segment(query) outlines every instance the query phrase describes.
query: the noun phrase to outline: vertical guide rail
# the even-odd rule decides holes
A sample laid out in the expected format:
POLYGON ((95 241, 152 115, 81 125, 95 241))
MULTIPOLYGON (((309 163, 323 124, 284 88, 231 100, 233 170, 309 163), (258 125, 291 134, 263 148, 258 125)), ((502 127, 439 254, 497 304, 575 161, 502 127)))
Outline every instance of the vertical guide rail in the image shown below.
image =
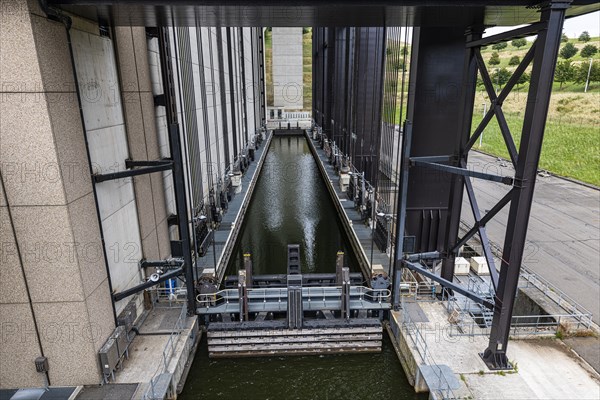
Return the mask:
POLYGON ((410 157, 412 137, 412 123, 406 120, 403 130, 402 142, 401 169, 399 188, 400 188, 397 199, 397 205, 396 230, 395 237, 396 241, 395 246, 393 272, 393 309, 398 310, 400 303, 400 286, 402 274, 402 265, 405 224, 406 222, 406 206, 410 157))
POLYGON ((490 369, 505 369, 510 367, 506 352, 514 301, 516 294, 530 213, 547 114, 565 13, 570 4, 570 0, 554 0, 541 11, 541 22, 547 22, 547 28, 539 31, 535 52, 528 96, 515 175, 515 185, 513 189, 502 258, 502 263, 496 295, 494 312, 488 347, 481 356, 490 369))
MULTIPOLYGON (((457 166, 464 167, 467 163, 468 149, 467 144, 469 140, 475 98, 477 75, 477 66, 475 58, 475 51, 471 48, 466 48, 465 59, 463 69, 463 86, 461 89, 460 100, 463 106, 460 110, 457 139, 459 143, 457 147, 459 151, 458 155, 457 166)), ((449 211, 445 235, 446 241, 446 249, 450 249, 453 244, 457 242, 460 223, 460 219, 463 200, 463 185, 465 181, 465 177, 453 173, 451 179, 450 195, 448 207, 449 211)), ((445 253, 442 263, 441 277, 452 282, 454 275, 454 260, 456 255, 455 251, 445 253)), ((469 27, 466 33, 466 40, 469 41, 480 39, 483 32, 483 26, 469 27)))
POLYGON ((195 315, 195 304, 193 270, 193 266, 190 243, 189 221, 187 207, 183 166, 183 160, 179 130, 177 119, 177 111, 174 85, 169 43, 168 28, 164 27, 159 27, 159 48, 163 86, 163 91, 165 98, 167 123, 171 156, 173 163, 173 173, 174 189, 178 226, 179 239, 182 243, 182 247, 184 263, 184 271, 186 284, 188 305, 187 310, 188 315, 195 315))

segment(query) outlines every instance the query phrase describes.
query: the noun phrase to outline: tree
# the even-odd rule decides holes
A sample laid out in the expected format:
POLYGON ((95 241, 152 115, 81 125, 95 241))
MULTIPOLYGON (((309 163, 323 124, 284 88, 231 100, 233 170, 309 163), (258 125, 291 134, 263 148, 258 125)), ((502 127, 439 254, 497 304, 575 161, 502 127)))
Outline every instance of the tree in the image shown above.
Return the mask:
POLYGON ((491 76, 492 82, 496 84, 501 88, 502 87, 507 83, 511 76, 511 74, 506 68, 502 68, 500 69, 495 71, 491 76))
POLYGON ((582 32, 578 39, 579 41, 583 42, 587 42, 591 39, 588 31, 583 31, 585 32, 582 32))
POLYGON ((513 66, 519 65, 521 60, 520 60, 519 56, 518 56, 514 55, 516 56, 511 57, 509 61, 508 65, 513 66))
POLYGON ((502 42, 498 43, 497 43, 493 45, 492 44, 492 49, 498 51, 503 49, 507 47, 508 46, 506 42, 502 42))
POLYGON ((527 45, 527 40, 524 38, 518 38, 520 39, 516 39, 512 40, 511 45, 514 47, 519 48, 524 46, 527 45))
POLYGON ((524 84, 530 81, 530 75, 524 72, 519 78, 517 81, 517 88, 519 84, 524 84))
POLYGON ((584 62, 579 64, 579 65, 575 72, 575 76, 574 80, 578 83, 585 83, 587 79, 588 75, 588 71, 591 73, 589 78, 590 82, 600 82, 600 62, 593 62, 590 70, 590 62, 584 62))
POLYGON ((565 43, 569 41, 569 39, 567 35, 563 33, 561 37, 561 42, 565 43))
POLYGON ((560 89, 565 82, 573 81, 575 77, 575 70, 571 64, 571 62, 567 60, 568 61, 558 62, 557 64, 555 73, 554 80, 555 81, 560 83, 560 89))
POLYGON ((493 52, 489 60, 489 64, 492 65, 496 65, 500 64, 500 60, 499 55, 497 52, 493 52))
POLYGON ((596 46, 591 44, 587 44, 581 49, 580 54, 582 57, 587 58, 593 57, 598 51, 598 49, 596 46))
POLYGON ((578 50, 573 44, 569 42, 564 45, 561 49, 559 53, 560 57, 561 57, 567 60, 577 54, 578 50))
POLYGON ((312 28, 310 27, 303 27, 303 34, 306 34, 312 31, 312 28))

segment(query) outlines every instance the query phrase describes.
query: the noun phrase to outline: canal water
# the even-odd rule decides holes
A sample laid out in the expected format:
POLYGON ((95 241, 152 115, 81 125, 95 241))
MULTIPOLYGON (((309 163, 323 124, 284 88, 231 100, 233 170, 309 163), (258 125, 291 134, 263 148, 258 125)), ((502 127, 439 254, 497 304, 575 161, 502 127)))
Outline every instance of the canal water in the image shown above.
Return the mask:
POLYGON ((384 334, 382 353, 324 355, 227 359, 209 359, 205 337, 201 344, 187 378, 186 384, 178 399, 185 400, 216 399, 239 400, 375 400, 399 400, 403 399, 424 400, 428 398, 427 394, 416 394, 408 382, 389 338, 384 334))
MULTIPOLYGON (((335 272, 336 251, 345 251, 347 264, 354 272, 358 270, 331 199, 304 136, 284 137, 275 136, 272 141, 237 243, 226 274, 233 274, 243 266, 242 255, 247 252, 252 254, 254 274, 287 273, 286 244, 300 244, 302 271, 312 273, 335 272)), ((428 395, 416 395, 407 380, 389 339, 384 332, 382 352, 371 354, 347 354, 225 359, 209 359, 206 338, 202 339, 180 398, 184 400, 211 399, 277 400, 282 399, 378 399, 426 399, 428 395)))
POLYGON ((285 274, 287 269, 287 244, 300 244, 302 273, 316 273, 335 272, 336 255, 339 250, 345 252, 345 260, 351 271, 358 271, 358 264, 350 249, 350 245, 341 225, 333 203, 305 137, 299 136, 274 136, 244 220, 242 228, 226 271, 226 275, 236 275, 238 270, 243 268, 243 253, 250 253, 252 257, 254 274, 285 274))

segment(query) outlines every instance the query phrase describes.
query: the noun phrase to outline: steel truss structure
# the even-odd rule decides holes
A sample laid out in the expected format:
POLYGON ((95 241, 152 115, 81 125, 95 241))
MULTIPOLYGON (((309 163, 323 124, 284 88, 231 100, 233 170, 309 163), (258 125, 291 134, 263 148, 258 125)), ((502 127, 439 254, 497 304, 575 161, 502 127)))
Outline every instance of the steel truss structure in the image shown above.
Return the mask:
MULTIPOLYGON (((401 268, 406 267, 421 273, 451 290, 455 290, 493 310, 493 320, 488 346, 481 356, 490 369, 505 369, 510 367, 506 352, 513 308, 521 266, 550 97, 565 13, 571 1, 555 0, 543 6, 540 11, 540 21, 521 28, 484 38, 482 26, 474 25, 467 30, 463 53, 464 59, 459 81, 462 88, 457 106, 458 112, 457 128, 459 143, 454 152, 445 154, 424 154, 428 147, 421 144, 415 149, 414 142, 418 133, 408 125, 404 129, 401 189, 397 209, 398 229, 395 258, 394 307, 399 306, 401 268), (441 276, 436 275, 421 264, 406 259, 401 247, 404 234, 414 234, 415 225, 423 231, 423 226, 406 220, 407 207, 420 201, 410 189, 411 185, 432 184, 419 176, 411 180, 420 170, 427 169, 439 172, 443 177, 441 181, 450 183, 444 232, 440 228, 419 244, 420 251, 438 250, 443 262, 441 276), (495 295, 493 304, 453 284, 454 261, 460 247, 476 234, 480 236, 484 255, 488 263, 495 295), (495 115, 515 171, 514 177, 504 177, 467 170, 467 160, 469 151, 495 115), (481 54, 481 47, 537 34, 536 40, 501 92, 497 94, 481 54), (503 113, 501 105, 531 63, 532 71, 520 142, 518 151, 503 113), (510 206, 500 270, 497 272, 485 226, 509 202, 510 206), (511 187, 504 197, 485 215, 481 215, 471 178, 492 180, 511 187), (479 72, 491 104, 489 110, 472 134, 471 128, 476 82, 479 72), (458 238, 463 190, 464 186, 476 223, 463 237, 458 238)), ((436 71, 429 66, 420 66, 423 58, 413 54, 411 76, 435 78, 436 71)), ((429 51, 428 32, 417 32, 412 52, 429 51), (425 41, 420 41, 419 35, 424 33, 425 41)), ((415 105, 423 100, 417 93, 409 107, 408 119, 417 116, 412 122, 417 128, 419 119, 415 105)))

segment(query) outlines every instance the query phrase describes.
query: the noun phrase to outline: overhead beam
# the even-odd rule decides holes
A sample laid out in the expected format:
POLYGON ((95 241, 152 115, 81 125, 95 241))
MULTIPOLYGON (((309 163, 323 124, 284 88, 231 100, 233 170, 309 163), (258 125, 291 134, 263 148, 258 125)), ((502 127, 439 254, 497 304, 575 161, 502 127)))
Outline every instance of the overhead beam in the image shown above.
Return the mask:
POLYGON ((472 47, 479 47, 491 45, 498 43, 503 42, 514 39, 535 35, 541 30, 546 28, 547 24, 545 21, 531 24, 526 26, 483 38, 467 42, 466 46, 469 48, 472 47))

